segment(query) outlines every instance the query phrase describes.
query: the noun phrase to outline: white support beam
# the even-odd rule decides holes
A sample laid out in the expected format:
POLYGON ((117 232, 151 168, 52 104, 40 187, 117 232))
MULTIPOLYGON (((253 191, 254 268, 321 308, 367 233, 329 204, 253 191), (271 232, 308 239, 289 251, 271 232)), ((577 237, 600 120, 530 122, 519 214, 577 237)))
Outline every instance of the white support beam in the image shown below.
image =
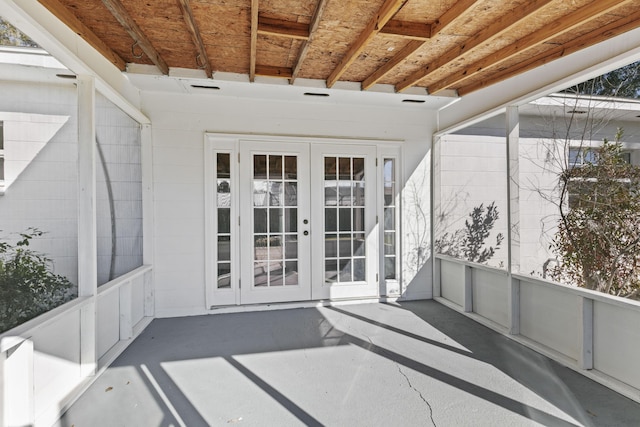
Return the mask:
POLYGON ((96 337, 97 319, 96 311, 97 279, 96 173, 95 108, 95 77, 86 75, 78 75, 76 80, 78 93, 78 263, 78 297, 92 297, 94 301, 81 309, 81 370, 83 375, 94 375, 97 364, 97 341, 96 337))
POLYGON ((506 176, 507 182, 506 190, 507 194, 507 281, 509 296, 509 333, 514 334, 519 334, 520 306, 520 281, 513 278, 512 274, 519 272, 520 260, 520 220, 519 197, 519 130, 520 124, 518 106, 511 106, 506 109, 506 160, 507 172, 506 176))
POLYGON ((509 106, 506 111, 506 119, 507 139, 506 143, 507 187, 507 252, 508 252, 507 269, 510 274, 519 272, 520 260, 520 220, 519 197, 519 129, 520 125, 518 107, 516 106, 509 106))
MULTIPOLYGON (((143 265, 153 265, 154 261, 154 212, 153 189, 153 159, 152 130, 150 124, 145 124, 141 126, 141 154, 142 184, 142 205, 143 227, 143 265)), ((144 275, 144 299, 145 303, 144 316, 151 317, 155 316, 154 275, 154 271, 152 270, 144 275)))
POLYGON ((438 218, 440 218, 441 202, 441 138, 434 136, 432 140, 431 159, 431 202, 431 231, 430 229, 431 240, 430 244, 432 263, 432 294, 434 298, 441 296, 441 278, 440 274, 441 268, 441 263, 439 259, 436 259, 435 246, 437 223, 438 218))

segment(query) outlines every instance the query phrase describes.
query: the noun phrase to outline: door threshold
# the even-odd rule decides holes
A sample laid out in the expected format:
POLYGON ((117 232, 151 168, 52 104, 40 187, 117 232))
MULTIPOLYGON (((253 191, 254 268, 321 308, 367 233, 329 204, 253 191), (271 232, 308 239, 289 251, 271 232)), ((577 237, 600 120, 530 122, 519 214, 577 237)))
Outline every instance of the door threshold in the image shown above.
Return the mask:
POLYGON ((306 308, 314 308, 332 306, 339 306, 359 304, 365 304, 389 302, 394 302, 398 300, 398 297, 369 297, 367 298, 349 298, 333 300, 320 300, 289 302, 261 303, 254 304, 236 305, 214 306, 209 309, 208 314, 220 314, 246 312, 263 311, 280 310, 306 308))

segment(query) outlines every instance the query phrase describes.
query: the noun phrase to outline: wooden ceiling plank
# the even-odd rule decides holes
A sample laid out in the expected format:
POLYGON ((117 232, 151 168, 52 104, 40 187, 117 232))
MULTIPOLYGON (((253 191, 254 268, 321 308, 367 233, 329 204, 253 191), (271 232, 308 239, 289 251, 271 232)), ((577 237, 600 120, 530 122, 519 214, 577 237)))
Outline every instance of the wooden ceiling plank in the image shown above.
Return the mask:
POLYGON ((121 0, 102 0, 103 3, 112 14, 125 29, 140 48, 147 56, 161 71, 165 75, 169 73, 169 68, 167 64, 154 47, 150 41, 128 13, 120 1, 121 0))
POLYGON ((202 64, 198 63, 198 65, 202 65, 206 73, 207 77, 212 78, 213 72, 210 61, 207 54, 206 49, 192 11, 189 0, 177 0, 181 9, 185 23, 196 48, 202 64))
POLYGON ((380 34, 396 36, 408 39, 426 41, 431 37, 431 25, 417 22, 408 22, 396 20, 391 20, 381 29, 380 34))
MULTIPOLYGON (((389 61, 364 80, 362 84, 362 89, 368 89, 390 72, 422 46, 423 42, 419 45, 416 43, 409 43, 402 49, 389 61)), ((468 13, 471 7, 477 0, 460 0, 444 13, 434 24, 430 26, 430 32, 429 37, 433 37, 452 23, 456 19, 461 17, 468 13), (436 25, 438 29, 434 29, 436 25)), ((391 24, 393 29, 394 21, 390 21, 385 28, 391 24)))
POLYGON ((255 82, 256 68, 257 44, 259 3, 258 0, 251 0, 251 30, 250 53, 250 69, 249 74, 250 82, 255 82))
POLYGON ((271 77, 290 78, 292 77, 293 70, 291 68, 265 65, 256 65, 256 75, 271 77))
POLYGON ((347 52, 339 62, 327 79, 327 87, 332 87, 346 71, 349 66, 353 63, 364 49, 368 43, 404 5, 409 0, 386 0, 378 12, 368 24, 356 40, 350 47, 347 52))
POLYGON ((458 89, 459 95, 462 96, 507 79, 578 51, 585 48, 607 40, 625 33, 636 28, 640 27, 640 10, 635 12, 609 24, 599 28, 560 46, 555 47, 551 50, 532 57, 512 67, 499 72, 480 82, 465 86, 458 89))
POLYGON ((470 11, 471 7, 479 0, 459 0, 450 8, 439 18, 432 24, 431 37, 433 38, 447 27, 455 20, 459 18, 470 11))
POLYGON ((303 42, 294 69, 293 67, 292 75, 290 79, 290 84, 293 84, 300 71, 308 53, 311 43, 320 23, 324 11, 328 4, 328 0, 319 0, 314 13, 309 29, 309 39, 303 42))
POLYGON ((429 94, 435 94, 445 89, 462 85, 465 81, 472 77, 475 73, 497 67, 514 56, 547 42, 553 38, 567 33, 590 20, 596 19, 620 7, 633 2, 633 0, 599 0, 582 7, 563 19, 550 23, 513 43, 461 70, 434 83, 429 85, 428 90, 429 94))
POLYGON ((365 90, 369 88, 382 78, 398 65, 422 46, 425 42, 418 40, 411 40, 405 47, 398 51, 396 55, 393 57, 381 67, 379 68, 362 82, 362 89, 365 90))
POLYGON ((73 31, 81 37, 108 60, 112 63, 121 71, 126 71, 126 61, 116 53, 101 39, 90 29, 77 18, 73 13, 57 0, 39 0, 40 3, 73 31))
POLYGON ((260 34, 280 36, 302 40, 308 40, 309 36, 309 27, 307 24, 263 17, 259 17, 258 22, 258 33, 260 34))
POLYGON ((470 52, 474 49, 494 39, 503 34, 515 26, 521 21, 552 2, 554 0, 531 0, 521 7, 506 14, 495 20, 481 31, 467 40, 465 43, 452 49, 440 56, 433 62, 419 69, 396 85, 396 90, 400 92, 412 86, 442 67, 470 52))

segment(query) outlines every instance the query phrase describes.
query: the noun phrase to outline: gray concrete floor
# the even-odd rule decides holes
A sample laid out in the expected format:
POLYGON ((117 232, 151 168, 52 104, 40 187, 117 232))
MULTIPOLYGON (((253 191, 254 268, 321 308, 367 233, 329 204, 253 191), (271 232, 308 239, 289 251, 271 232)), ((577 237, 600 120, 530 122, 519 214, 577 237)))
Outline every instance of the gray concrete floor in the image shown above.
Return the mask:
POLYGON ((533 351, 528 349, 433 301, 393 304, 371 304, 230 314, 154 320, 144 332, 63 416, 61 424, 67 426, 294 426, 298 425, 357 426, 508 426, 535 425, 562 426, 640 426, 640 405, 533 351))

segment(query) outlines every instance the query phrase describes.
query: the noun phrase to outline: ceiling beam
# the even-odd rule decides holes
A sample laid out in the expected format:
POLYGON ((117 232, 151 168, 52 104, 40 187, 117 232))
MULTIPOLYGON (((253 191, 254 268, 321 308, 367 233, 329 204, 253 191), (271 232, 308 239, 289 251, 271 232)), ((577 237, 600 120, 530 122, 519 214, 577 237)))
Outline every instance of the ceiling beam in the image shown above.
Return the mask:
POLYGON ((431 37, 431 25, 417 22, 408 22, 396 20, 390 20, 382 29, 379 33, 385 35, 396 36, 407 39, 426 41, 431 37))
POLYGON ((317 5, 309 27, 309 36, 308 40, 304 41, 302 45, 294 69, 293 67, 292 75, 290 79, 290 84, 293 84, 299 73, 306 58, 311 43, 320 23, 324 11, 328 3, 328 0, 319 0, 317 5))
POLYGON ((197 65, 203 67, 208 78, 212 78, 213 72, 203 41, 192 11, 189 0, 177 0, 181 9, 185 23, 195 46, 197 50, 200 61, 196 59, 197 65))
POLYGON ((302 23, 294 22, 271 18, 259 17, 258 20, 258 33, 260 34, 280 36, 290 38, 302 40, 308 40, 309 36, 309 25, 302 23))
POLYGON ((256 68, 257 44, 258 24, 258 18, 259 4, 258 0, 251 0, 251 28, 250 51, 250 67, 249 74, 250 82, 255 82, 256 68))
POLYGON ((396 85, 396 91, 400 92, 412 86, 432 74, 437 70, 456 60, 482 45, 491 41, 511 29, 524 19, 528 17, 554 0, 532 0, 527 2, 522 6, 510 11, 494 21, 482 30, 470 38, 461 45, 451 49, 426 66, 422 67, 404 79, 396 85))
POLYGON ((125 29, 134 41, 147 56, 160 70, 164 74, 169 74, 169 68, 167 64, 163 59, 143 32, 128 13, 120 1, 121 0, 102 0, 102 2, 105 6, 125 29))
POLYGON ((57 0, 40 0, 38 1, 68 27, 87 42, 108 60, 112 63, 121 71, 126 71, 126 63, 124 59, 107 46, 105 42, 101 39, 90 29, 85 25, 68 9, 57 0))
POLYGON ((380 9, 351 46, 332 72, 327 79, 327 87, 332 87, 339 79, 353 62, 357 59, 358 55, 362 52, 368 43, 387 23, 404 5, 409 0, 386 0, 380 9))
MULTIPOLYGON (((371 87, 389 73, 396 67, 403 62, 423 45, 425 42, 418 39, 408 43, 399 51, 386 63, 363 81, 361 89, 365 90, 371 87)), ((429 37, 434 37, 454 21, 468 13, 471 7, 477 0, 461 0, 456 3, 439 18, 433 25, 429 26, 429 37)), ((384 31, 391 23, 391 29, 395 25, 398 25, 393 23, 399 21, 389 21, 382 30, 384 31)))
POLYGON ((368 89, 380 80, 397 66, 404 61, 417 50, 423 46, 424 42, 419 40, 411 40, 388 61, 362 82, 362 89, 364 90, 368 89))
POLYGON ((293 70, 291 68, 265 65, 256 65, 256 72, 255 70, 256 75, 271 77, 290 78, 292 77, 293 70))
POLYGON ((432 25, 432 32, 431 36, 432 38, 436 36, 451 24, 455 20, 459 18, 463 15, 468 13, 472 6, 479 0, 459 0, 450 8, 437 19, 432 25))
POLYGON ((584 6, 560 20, 548 24, 526 36, 490 55, 428 86, 429 94, 435 94, 445 89, 459 87, 478 72, 483 72, 498 67, 511 58, 569 32, 589 21, 600 17, 623 5, 630 3, 634 0, 621 1, 617 0, 600 0, 584 6))
POLYGON ((600 27, 569 42, 556 47, 551 50, 532 57, 514 66, 501 71, 480 82, 475 83, 459 88, 458 91, 461 96, 478 90, 538 67, 557 59, 561 58, 585 48, 607 40, 625 33, 636 28, 640 27, 640 9, 619 19, 607 25, 600 27))

